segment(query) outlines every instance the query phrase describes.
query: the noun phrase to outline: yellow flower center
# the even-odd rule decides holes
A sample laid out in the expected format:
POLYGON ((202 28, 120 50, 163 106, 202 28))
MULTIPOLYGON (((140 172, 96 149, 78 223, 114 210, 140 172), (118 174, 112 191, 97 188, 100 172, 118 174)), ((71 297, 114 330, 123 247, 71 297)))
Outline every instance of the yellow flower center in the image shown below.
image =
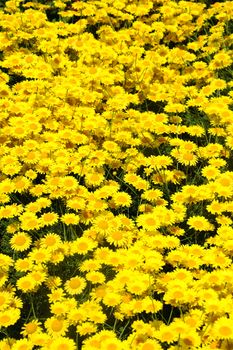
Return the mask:
POLYGON ((28 323, 25 328, 25 329, 27 333, 27 334, 31 334, 35 332, 37 328, 37 325, 34 323, 28 323))
POLYGON ((81 282, 77 279, 72 279, 69 284, 70 286, 70 288, 75 289, 79 288, 81 284, 81 282))
POLYGON ((221 326, 219 329, 219 333, 224 336, 228 336, 232 334, 232 330, 227 326, 221 326))
POLYGON ((62 330, 63 324, 64 323, 60 320, 54 320, 51 326, 51 327, 54 332, 58 332, 62 330))
POLYGON ((15 244, 18 246, 23 246, 26 242, 26 237, 24 236, 17 236, 15 239, 15 244))

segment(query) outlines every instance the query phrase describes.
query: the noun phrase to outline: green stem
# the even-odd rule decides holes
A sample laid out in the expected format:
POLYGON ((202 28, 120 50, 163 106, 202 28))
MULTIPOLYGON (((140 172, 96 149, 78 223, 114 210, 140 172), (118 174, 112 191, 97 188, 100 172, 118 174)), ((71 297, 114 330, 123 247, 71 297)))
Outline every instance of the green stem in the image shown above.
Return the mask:
POLYGON ((32 296, 30 293, 30 300, 32 313, 34 318, 37 319, 36 313, 34 307, 32 296))
POLYGON ((123 336, 124 332, 130 323, 130 320, 128 320, 128 321, 122 330, 119 337, 121 340, 122 334, 123 336))

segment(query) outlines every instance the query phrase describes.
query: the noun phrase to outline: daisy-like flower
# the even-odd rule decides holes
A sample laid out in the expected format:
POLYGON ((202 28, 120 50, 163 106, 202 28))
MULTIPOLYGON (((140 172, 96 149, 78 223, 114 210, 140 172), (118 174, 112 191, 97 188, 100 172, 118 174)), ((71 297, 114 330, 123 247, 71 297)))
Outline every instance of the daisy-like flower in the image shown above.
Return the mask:
POLYGON ((81 321, 85 321, 87 319, 87 315, 86 315, 85 311, 80 308, 73 308, 73 310, 72 308, 68 314, 68 318, 71 323, 76 325, 77 323, 81 321))
POLYGON ((85 208, 86 202, 84 198, 78 197, 73 197, 75 198, 68 199, 66 205, 67 203, 67 207, 72 209, 76 211, 77 211, 81 210, 85 208))
POLYGON ((149 274, 145 273, 140 273, 135 271, 131 273, 131 277, 129 281, 126 282, 126 287, 129 292, 136 295, 140 295, 144 293, 151 285, 151 283, 153 283, 150 279, 150 278, 149 274))
POLYGON ((213 230, 214 228, 212 224, 203 216, 192 216, 194 217, 190 217, 187 222, 189 226, 197 231, 206 231, 213 230))
POLYGON ((163 325, 162 325, 156 333, 157 333, 157 339, 158 339, 162 342, 171 343, 178 340, 179 336, 179 334, 174 331, 171 327, 163 325))
POLYGON ((93 250, 97 245, 97 243, 93 240, 87 237, 81 237, 72 242, 71 249, 71 253, 74 254, 76 254, 75 253, 84 255, 89 251, 93 250))
POLYGON ((48 299, 50 303, 54 303, 58 301, 63 300, 65 296, 65 294, 62 288, 55 288, 53 287, 51 292, 52 293, 48 294, 48 299))
POLYGON ((32 350, 33 346, 33 344, 31 340, 29 339, 18 339, 20 340, 16 340, 16 341, 13 345, 11 349, 14 350, 22 350, 20 349, 27 350, 32 350))
POLYGON ((30 275, 26 275, 18 279, 16 283, 18 289, 22 290, 25 294, 26 293, 30 292, 34 290, 36 286, 36 281, 32 279, 30 275))
POLYGON ((0 219, 5 218, 11 218, 17 215, 18 215, 17 210, 17 206, 15 205, 7 205, 5 206, 0 208, 0 219))
POLYGON ((46 280, 47 276, 46 272, 41 269, 36 269, 36 270, 29 273, 28 276, 29 278, 29 275, 31 279, 36 282, 37 286, 38 285, 42 283, 46 280))
POLYGON ((29 336, 30 336, 36 332, 41 331, 42 331, 41 325, 41 321, 40 323, 37 319, 33 320, 23 325, 21 333, 24 337, 29 336))
POLYGON ((119 293, 113 292, 109 290, 110 291, 107 291, 106 295, 104 295, 103 299, 103 303, 108 306, 111 307, 113 307, 119 305, 122 301, 122 297, 119 293))
POLYGON ((34 248, 29 254, 29 258, 33 261, 38 264, 40 263, 44 263, 49 261, 51 257, 51 253, 48 249, 44 248, 34 248))
POLYGON ((99 215, 95 220, 94 223, 94 228, 98 233, 103 234, 107 234, 112 230, 115 225, 115 223, 113 220, 113 216, 106 212, 106 215, 104 214, 99 215))
POLYGON ((96 271, 92 272, 90 272, 86 274, 86 279, 92 283, 93 284, 104 283, 105 279, 105 275, 103 273, 96 271))
POLYGON ((161 190, 157 189, 150 189, 146 191, 142 194, 142 198, 147 200, 148 201, 153 203, 157 201, 157 200, 163 196, 163 194, 161 190))
POLYGON ((187 330, 187 332, 180 337, 180 342, 181 346, 185 348, 186 347, 198 347, 201 343, 201 339, 199 334, 194 330, 187 330))
POLYGON ((58 222, 59 217, 57 213, 51 212, 49 212, 44 214, 39 218, 40 224, 41 227, 45 226, 49 226, 54 224, 58 222))
POLYGON ((52 251, 58 249, 60 246, 62 242, 60 236, 54 233, 47 233, 40 241, 40 243, 41 247, 52 251))
POLYGON ((10 244, 12 248, 13 249, 17 251, 22 251, 27 250, 30 246, 31 242, 31 238, 27 233, 23 232, 19 232, 19 233, 14 234, 12 238, 10 240, 10 244))
POLYGON ((130 240, 130 231, 128 231, 121 229, 116 229, 111 231, 106 235, 106 239, 108 243, 115 245, 113 246, 118 246, 118 247, 127 245, 130 240))
POLYGON ((148 339, 144 341, 143 342, 140 347, 140 350, 162 350, 162 348, 157 341, 153 339, 154 340, 150 339, 148 339))
POLYGON ((52 313, 57 316, 61 316, 65 315, 68 311, 68 308, 66 304, 62 301, 61 302, 57 301, 58 302, 54 302, 50 307, 52 313))
POLYGON ((29 336, 30 339, 33 344, 33 345, 41 347, 46 346, 46 348, 50 340, 51 339, 49 335, 42 330, 42 331, 35 332, 30 335, 29 336))
POLYGON ((75 191, 78 187, 78 182, 76 178, 72 176, 66 176, 62 178, 60 182, 60 186, 66 190, 73 191, 75 191))
POLYGON ((0 340, 0 349, 5 350, 11 350, 14 343, 15 343, 15 339, 10 338, 6 338, 2 340, 0 340))
POLYGON ((85 335, 93 333, 96 333, 97 331, 97 327, 94 323, 90 322, 83 322, 79 325, 77 325, 77 332, 81 335, 85 335))
POLYGON ((68 329, 68 323, 66 319, 55 317, 51 317, 46 320, 44 325, 48 333, 53 336, 64 336, 66 333, 68 329))
POLYGON ((63 215, 62 214, 61 220, 64 224, 69 225, 77 225, 79 222, 79 216, 77 214, 71 213, 67 213, 63 215))
POLYGON ((7 327, 11 325, 14 325, 20 317, 20 310, 16 308, 8 308, 8 309, 4 311, 0 311, 0 327, 7 327))
POLYGON ((36 215, 35 216, 32 212, 30 216, 29 214, 27 217, 22 216, 20 217, 21 225, 21 229, 26 231, 35 230, 39 229, 40 225, 40 222, 36 215))
POLYGON ((217 168, 211 165, 209 165, 205 167, 202 170, 202 175, 208 179, 209 180, 215 179, 216 177, 220 175, 220 170, 217 168))
POLYGON ((85 175, 85 182, 88 187, 96 187, 100 186, 102 182, 103 182, 105 178, 104 179, 104 174, 99 172, 90 172, 86 174, 85 175))
POLYGON ((74 341, 73 340, 66 337, 60 337, 59 335, 59 337, 52 341, 50 347, 51 349, 56 350, 76 350, 76 345, 74 341))
POLYGON ((124 192, 118 192, 114 194, 113 195, 113 200, 116 206, 124 206, 129 207, 131 205, 132 201, 131 197, 128 193, 124 192))
POLYGON ((8 307, 12 300, 12 294, 6 291, 0 291, 0 310, 4 310, 4 309, 8 308, 8 307))
POLYGON ((83 290, 84 290, 86 286, 86 282, 84 278, 77 276, 72 278, 67 281, 66 281, 65 285, 65 289, 68 293, 72 295, 81 294, 83 290))
POLYGON ((214 333, 217 339, 224 339, 233 340, 233 320, 232 318, 228 318, 223 316, 224 317, 221 317, 215 322, 213 327, 214 333))
POLYGON ((160 221, 156 218, 154 214, 142 214, 137 217, 137 224, 145 229, 150 230, 156 229, 160 227, 160 221))
POLYGON ((179 150, 179 153, 177 157, 178 162, 179 162, 184 165, 188 166, 192 166, 196 165, 196 164, 198 160, 197 156, 193 153, 189 151, 183 150, 179 150))
POLYGON ((91 272, 99 270, 101 267, 101 263, 99 262, 95 259, 88 259, 84 261, 80 264, 79 270, 82 272, 91 272))
POLYGON ((100 349, 102 350, 106 349, 107 350, 115 349, 113 350, 121 350, 125 347, 124 346, 120 339, 114 338, 112 338, 114 337, 105 339, 101 342, 101 346, 100 349))

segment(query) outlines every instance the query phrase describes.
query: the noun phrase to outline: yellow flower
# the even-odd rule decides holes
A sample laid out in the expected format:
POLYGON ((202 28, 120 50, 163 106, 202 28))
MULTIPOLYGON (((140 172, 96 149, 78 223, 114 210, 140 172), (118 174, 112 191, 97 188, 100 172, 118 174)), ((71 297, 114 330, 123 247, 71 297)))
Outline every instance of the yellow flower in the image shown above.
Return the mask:
POLYGON ((18 259, 15 263, 15 269, 18 271, 22 272, 26 272, 32 269, 33 265, 33 263, 30 258, 25 258, 23 259, 18 259))
POLYGON ((115 338, 108 338, 110 339, 103 340, 101 343, 100 349, 103 350, 123 350, 124 347, 122 343, 119 339, 115 338))
POLYGON ((66 176, 62 178, 59 185, 66 190, 71 191, 75 191, 78 187, 78 182, 76 178, 72 176, 66 176))
POLYGON ((4 291, 0 291, 0 311, 4 311, 2 310, 7 309, 12 300, 12 294, 8 292, 3 290, 4 291))
POLYGON ((76 277, 72 277, 72 278, 66 281, 65 285, 65 289, 68 293, 72 295, 81 294, 83 290, 84 290, 86 286, 86 282, 84 278, 77 276, 76 277))
POLYGON ((30 275, 26 275, 26 276, 19 278, 16 283, 18 289, 22 290, 25 293, 31 292, 35 289, 36 285, 36 281, 32 279, 30 275))
POLYGON ((36 263, 38 264, 40 263, 44 263, 49 261, 51 257, 51 253, 48 249, 44 248, 33 248, 29 254, 30 259, 36 263))
POLYGON ((40 222, 38 218, 35 214, 31 213, 25 213, 20 216, 21 225, 21 229, 26 231, 35 230, 39 229, 40 225, 40 222))
POLYGON ((41 324, 42 323, 35 319, 23 325, 21 333, 24 337, 29 336, 30 336, 35 333, 42 331, 41 324))
POLYGON ((197 231, 207 231, 212 230, 214 229, 210 222, 203 216, 193 216, 189 218, 187 222, 190 227, 197 231))
POLYGON ((145 191, 144 192, 141 197, 146 200, 153 203, 157 200, 163 196, 163 194, 161 190, 157 189, 149 189, 145 191))
POLYGON ((122 298, 120 294, 110 291, 108 291, 106 295, 103 298, 103 303, 108 306, 111 307, 117 306, 118 305, 122 302, 122 298))
POLYGON ((17 251, 22 251, 27 250, 30 246, 31 242, 31 238, 30 237, 27 233, 21 232, 14 234, 12 238, 11 237, 10 242, 12 249, 13 249, 17 251))
POLYGON ((66 304, 62 301, 56 301, 58 302, 54 302, 50 307, 52 313, 57 316, 63 316, 68 312, 68 308, 66 304))
POLYGON ((48 317, 44 324, 46 329, 48 333, 54 337, 55 336, 61 336, 65 335, 68 329, 68 321, 62 318, 52 317, 49 318, 48 317))
POLYGON ((188 331, 184 333, 186 334, 182 334, 180 338, 180 345, 183 347, 187 347, 185 346, 192 347, 196 347, 200 346, 201 342, 201 339, 199 334, 194 330, 186 330, 188 331))
POLYGON ((213 327, 214 333, 217 339, 226 339, 233 340, 233 322, 232 318, 228 318, 223 316, 224 317, 220 317, 216 322, 215 321, 213 327))
POLYGON ((162 348, 157 341, 153 339, 154 340, 150 339, 148 339, 142 342, 140 340, 139 345, 137 348, 141 350, 162 350, 162 348))
POLYGON ((209 180, 215 179, 216 177, 220 175, 220 173, 219 169, 211 165, 208 165, 203 168, 201 172, 203 176, 204 176, 209 180))
POLYGON ((113 141, 105 141, 102 146, 105 150, 111 152, 109 153, 114 152, 112 153, 116 152, 120 152, 121 150, 117 143, 113 141))
POLYGON ((66 214, 65 214, 61 216, 61 220, 64 224, 69 225, 77 225, 79 222, 79 216, 76 214, 72 213, 68 213, 66 214))
POLYGON ((96 271, 100 269, 101 267, 100 261, 99 263, 96 259, 88 259, 86 260, 80 264, 79 270, 82 272, 91 271, 96 271))
POLYGON ((172 305, 177 305, 185 303, 191 302, 193 298, 192 298, 191 294, 188 289, 188 287, 186 283, 182 281, 177 281, 177 283, 174 279, 174 281, 170 281, 168 284, 167 291, 164 296, 164 301, 172 305))
POLYGON ((178 340, 179 336, 179 334, 172 329, 172 328, 168 326, 162 325, 156 333, 157 333, 157 340, 158 338, 161 342, 165 342, 169 344, 173 342, 178 340))
POLYGON ((19 339, 21 340, 16 340, 16 341, 13 345, 11 349, 14 350, 22 350, 20 349, 27 350, 31 350, 33 348, 33 344, 31 340, 27 339, 19 339))
POLYGON ((42 215, 39 219, 40 223, 40 227, 42 227, 52 225, 58 222, 59 217, 57 213, 51 212, 46 213, 42 214, 42 215))
POLYGON ((80 308, 73 308, 73 310, 72 308, 68 314, 68 316, 69 322, 70 322, 75 325, 80 322, 82 322, 86 320, 87 318, 86 312, 80 308))
POLYGON ((36 270, 32 271, 33 272, 28 273, 28 277, 32 279, 32 281, 36 281, 34 282, 38 285, 42 283, 46 280, 47 276, 47 273, 41 269, 37 266, 36 270))
POLYGON ((0 219, 3 218, 11 218, 15 216, 17 216, 19 215, 21 210, 23 210, 19 207, 21 206, 13 205, 7 205, 5 206, 0 208, 0 219))
POLYGON ((50 251, 51 251, 55 250, 59 248, 62 242, 60 236, 54 233, 47 233, 42 239, 41 237, 40 244, 41 248, 48 249, 50 251))
POLYGON ((224 68, 229 66, 232 62, 232 60, 230 56, 227 52, 222 51, 218 51, 220 52, 217 52, 212 60, 209 65, 209 69, 212 70, 216 70, 224 68))
POLYGON ((76 345, 74 341, 75 340, 70 339, 67 337, 60 337, 59 335, 59 337, 52 341, 50 345, 50 349, 57 350, 76 350, 76 345))
POLYGON ((82 253, 83 255, 92 250, 97 246, 97 243, 93 240, 87 237, 80 237, 73 241, 72 242, 71 249, 71 253, 74 254, 76 253, 81 255, 82 253))
POLYGON ((35 332, 33 333, 29 336, 31 341, 33 345, 38 346, 46 346, 46 344, 49 344, 50 338, 51 337, 47 334, 42 330, 42 331, 35 332))
POLYGON ((107 234, 115 228, 116 224, 113 219, 113 215, 110 215, 112 214, 106 212, 106 216, 104 213, 102 213, 94 220, 94 224, 93 227, 98 233, 103 234, 107 234))
MULTIPOLYGON (((65 294, 62 288, 55 288, 55 286, 50 286, 50 287, 52 290, 50 294, 48 294, 48 298, 50 303, 53 303, 57 301, 63 300, 65 296, 65 294)), ((48 281, 46 281, 47 286, 48 285, 48 281)))
POLYGON ((189 151, 187 151, 180 149, 177 158, 178 162, 179 162, 184 165, 188 166, 192 166, 196 165, 196 164, 198 160, 197 156, 193 153, 189 151))
POLYGON ((0 327, 7 327, 11 325, 13 325, 17 322, 20 317, 20 313, 19 309, 15 308, 13 308, 9 307, 8 309, 4 311, 0 311, 0 327))
POLYGON ((90 171, 90 172, 85 174, 85 182, 88 188, 89 187, 96 187, 100 186, 103 182, 105 178, 104 179, 104 174, 101 172, 96 172, 90 171))
POLYGON ((72 209, 76 211, 78 211, 84 209, 86 205, 86 202, 84 198, 78 197, 74 197, 72 198, 67 200, 67 206, 72 209))
POLYGON ((0 341, 0 349, 3 350, 10 350, 12 349, 12 345, 15 343, 15 339, 9 338, 5 339, 4 339, 0 341))
POLYGON ((132 201, 131 197, 128 193, 124 192, 120 192, 120 191, 116 193, 112 196, 114 202, 116 205, 117 206, 124 206, 129 207, 131 205, 132 201))
POLYGON ((86 277, 86 280, 91 282, 92 284, 96 284, 100 283, 101 284, 105 282, 105 275, 103 273, 96 271, 98 272, 91 272, 87 273, 85 277, 86 277))
POLYGON ((89 334, 98 332, 97 331, 97 327, 94 323, 90 322, 83 322, 79 325, 77 325, 77 332, 81 335, 83 336, 89 334))
POLYGON ((228 202, 220 202, 216 200, 213 200, 210 204, 206 206, 207 211, 211 213, 212 214, 220 214, 224 211, 226 210, 227 212, 227 205, 226 203, 228 202))
POLYGON ((9 179, 4 179, 6 180, 2 180, 0 184, 0 193, 12 193, 15 189, 15 187, 13 181, 9 179))
POLYGON ((10 256, 0 253, 0 261, 1 271, 6 272, 9 270, 10 266, 12 266, 14 263, 13 259, 10 256))
POLYGON ((154 214, 142 214, 137 217, 137 224, 147 230, 152 230, 156 229, 160 227, 160 220, 157 218, 156 218, 154 214))

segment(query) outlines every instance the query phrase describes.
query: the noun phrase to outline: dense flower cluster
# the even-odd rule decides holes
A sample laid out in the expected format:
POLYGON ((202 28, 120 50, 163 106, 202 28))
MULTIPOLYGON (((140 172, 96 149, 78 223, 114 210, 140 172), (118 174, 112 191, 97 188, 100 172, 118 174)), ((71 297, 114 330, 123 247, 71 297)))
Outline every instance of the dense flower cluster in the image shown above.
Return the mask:
POLYGON ((1 222, 0 269, 0 350, 7 350, 97 350, 144 350, 233 349, 233 221, 233 155, 232 30, 232 1, 214 2, 201 1, 143 0, 32 1, 8 0, 0 10, 0 218, 1 222))

